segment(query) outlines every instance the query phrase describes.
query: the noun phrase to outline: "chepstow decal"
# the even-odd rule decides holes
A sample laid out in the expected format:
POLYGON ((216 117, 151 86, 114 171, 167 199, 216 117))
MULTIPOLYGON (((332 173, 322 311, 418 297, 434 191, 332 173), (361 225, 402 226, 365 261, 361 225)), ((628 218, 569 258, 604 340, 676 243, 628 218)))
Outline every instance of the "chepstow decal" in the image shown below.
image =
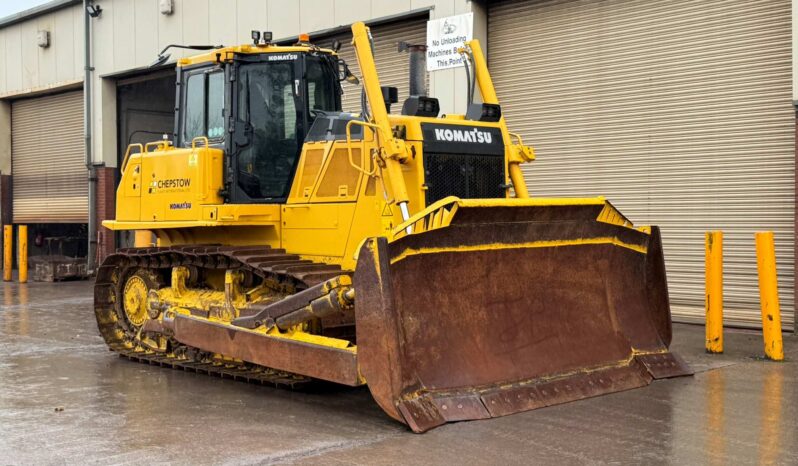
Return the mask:
POLYGON ((191 178, 172 178, 170 179, 166 179, 152 180, 149 184, 149 194, 158 193, 183 192, 190 192, 191 178))
POLYGON ((156 187, 159 189, 184 188, 190 187, 191 182, 191 178, 175 178, 173 179, 157 180, 156 187))
POLYGON ((438 141, 461 142, 492 144, 492 136, 490 132, 486 131, 482 131, 476 128, 470 130, 456 129, 450 129, 436 128, 434 133, 436 138, 438 141))

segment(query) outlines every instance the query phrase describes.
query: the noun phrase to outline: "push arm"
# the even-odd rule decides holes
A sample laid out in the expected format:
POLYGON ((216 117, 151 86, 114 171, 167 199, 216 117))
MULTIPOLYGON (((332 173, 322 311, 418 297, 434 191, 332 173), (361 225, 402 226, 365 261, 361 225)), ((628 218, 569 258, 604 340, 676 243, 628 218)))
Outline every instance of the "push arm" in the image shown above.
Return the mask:
MULTIPOLYGON (((495 91, 480 44, 478 40, 470 40, 466 45, 471 49, 474 65, 477 84, 479 87, 483 102, 491 104, 498 104, 498 98, 495 91)), ((534 156, 531 148, 523 145, 519 137, 519 143, 511 145, 508 160, 508 167, 511 180, 517 197, 524 198, 530 197, 519 164, 533 160, 534 156)), ((504 117, 501 117, 501 123, 504 130, 509 134, 504 117)))
POLYGON ((390 195, 399 206, 404 220, 409 218, 407 190, 401 168, 401 163, 408 158, 407 148, 403 140, 394 138, 392 132, 388 118, 388 113, 383 98, 372 50, 369 29, 361 21, 352 25, 353 43, 361 70, 363 84, 372 114, 373 122, 377 127, 377 136, 380 142, 380 148, 386 167, 390 195))

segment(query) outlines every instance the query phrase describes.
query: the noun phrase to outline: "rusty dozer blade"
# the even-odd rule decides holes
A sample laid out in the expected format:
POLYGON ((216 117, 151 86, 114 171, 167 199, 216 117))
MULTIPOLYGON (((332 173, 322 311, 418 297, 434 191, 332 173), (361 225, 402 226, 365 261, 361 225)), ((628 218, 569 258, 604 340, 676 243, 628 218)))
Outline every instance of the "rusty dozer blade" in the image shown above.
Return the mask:
POLYGON ((370 237, 360 251, 355 274, 358 357, 360 368, 376 401, 388 414, 419 433, 447 422, 494 417, 647 385, 653 379, 692 374, 688 366, 667 350, 671 340, 671 323, 663 255, 657 227, 636 229, 603 198, 572 201, 563 199, 537 200, 452 201, 445 212, 430 213, 428 219, 438 219, 434 229, 393 240, 370 237))

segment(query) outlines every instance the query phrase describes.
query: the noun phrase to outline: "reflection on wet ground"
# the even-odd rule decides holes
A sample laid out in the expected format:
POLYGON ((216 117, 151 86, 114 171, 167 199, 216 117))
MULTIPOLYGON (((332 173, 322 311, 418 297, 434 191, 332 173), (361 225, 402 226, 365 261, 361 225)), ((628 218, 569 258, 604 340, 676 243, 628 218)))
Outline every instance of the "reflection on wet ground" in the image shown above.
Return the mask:
POLYGON ((91 308, 91 285, 87 282, 55 284, 2 284, 0 303, 0 464, 32 464, 90 462, 117 464, 163 462, 189 463, 452 464, 542 463, 547 464, 798 464, 798 345, 794 336, 785 337, 786 363, 761 361, 761 336, 751 333, 727 332, 725 355, 708 355, 703 352, 703 327, 676 326, 674 347, 698 372, 695 377, 659 381, 645 388, 486 421, 451 424, 418 436, 391 420, 373 403, 366 389, 327 388, 310 392, 292 392, 124 361, 108 352, 96 330, 91 308))

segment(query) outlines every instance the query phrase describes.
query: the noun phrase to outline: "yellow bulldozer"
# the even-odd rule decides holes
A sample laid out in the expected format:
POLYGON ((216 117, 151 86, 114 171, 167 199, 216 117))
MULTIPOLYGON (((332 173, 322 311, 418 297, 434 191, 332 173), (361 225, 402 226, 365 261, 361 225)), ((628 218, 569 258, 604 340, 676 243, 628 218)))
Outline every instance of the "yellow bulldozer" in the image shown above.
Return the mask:
POLYGON ((369 28, 358 22, 351 27, 361 74, 359 80, 334 50, 317 47, 302 36, 294 46, 276 46, 266 34, 253 33, 252 45, 203 49, 199 55, 178 60, 175 138, 129 147, 122 164, 115 220, 102 223, 111 230, 135 230, 142 243, 109 256, 97 271, 94 306, 99 329, 110 349, 136 361, 291 387, 318 380, 351 386, 366 385, 387 414, 419 433, 447 422, 489 418, 647 385, 654 379, 689 374, 691 370, 670 351, 671 321, 663 256, 658 227, 635 226, 603 198, 530 198, 519 166, 534 159, 533 150, 507 128, 478 40, 468 41, 459 48, 471 77, 469 92, 480 92, 463 114, 441 115, 437 98, 411 94, 397 115, 388 110, 397 101, 395 88, 380 87, 369 28), (362 81, 361 113, 341 112, 342 81, 362 81))

